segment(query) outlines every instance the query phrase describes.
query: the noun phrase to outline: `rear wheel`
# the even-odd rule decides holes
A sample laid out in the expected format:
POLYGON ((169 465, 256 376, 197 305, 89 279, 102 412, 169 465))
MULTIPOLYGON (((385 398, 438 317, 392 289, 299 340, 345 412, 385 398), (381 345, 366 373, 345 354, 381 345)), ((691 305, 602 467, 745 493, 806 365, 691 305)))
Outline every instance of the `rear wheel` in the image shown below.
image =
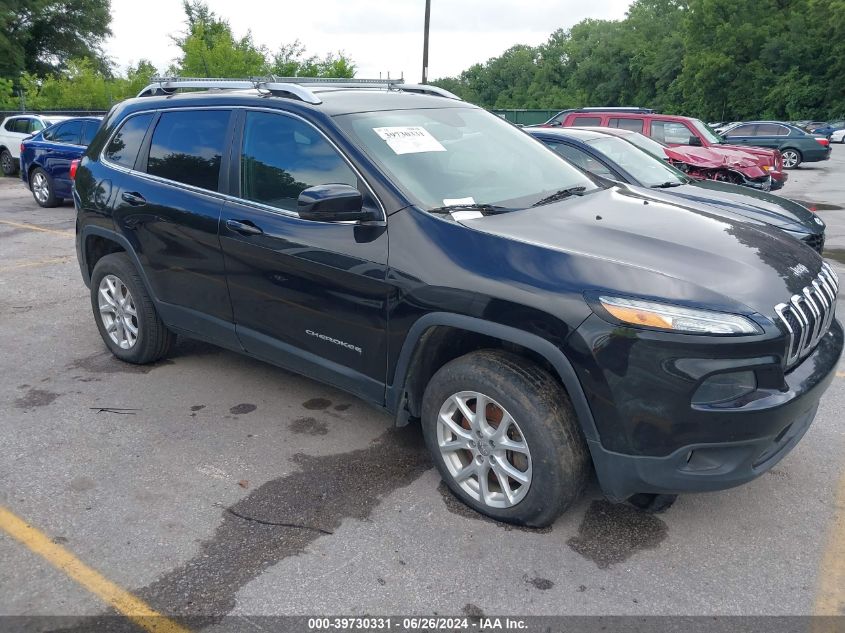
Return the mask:
POLYGON ((112 353, 121 360, 136 364, 151 363, 167 355, 175 344, 176 338, 161 320, 137 270, 125 253, 114 253, 102 257, 95 266, 91 278, 91 302, 96 322, 102 338, 112 353))
POLYGON ((575 414, 564 390, 545 370, 520 356, 495 350, 484 350, 465 355, 443 366, 430 380, 423 398, 422 423, 425 440, 444 481, 455 495, 472 508, 497 520, 536 527, 547 526, 575 501, 585 485, 589 471, 589 457, 575 414))
POLYGON ((15 160, 7 149, 0 151, 0 168, 5 176, 11 176, 15 174, 17 170, 15 160))
POLYGON ((797 167, 802 161, 802 154, 797 150, 792 148, 788 148, 781 151, 784 169, 791 169, 797 167))
POLYGON ((55 196, 52 179, 42 168, 35 168, 30 175, 30 185, 35 201, 42 207, 48 208, 56 206, 61 203, 62 199, 55 196))

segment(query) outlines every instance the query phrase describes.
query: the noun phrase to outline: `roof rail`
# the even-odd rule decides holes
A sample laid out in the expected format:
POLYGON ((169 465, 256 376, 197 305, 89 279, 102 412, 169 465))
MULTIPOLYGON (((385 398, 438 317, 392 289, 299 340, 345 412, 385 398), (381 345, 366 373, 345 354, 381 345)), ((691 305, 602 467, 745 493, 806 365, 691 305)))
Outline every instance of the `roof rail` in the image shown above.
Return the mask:
POLYGON ((150 84, 138 93, 138 97, 172 94, 178 90, 195 88, 214 89, 255 89, 278 96, 290 96, 311 104, 319 104, 323 101, 308 87, 345 88, 361 88, 384 87, 390 90, 399 90, 439 96, 455 99, 461 99, 449 91, 429 85, 405 84, 402 78, 394 79, 321 78, 317 77, 279 77, 271 76, 267 78, 221 78, 153 77, 150 84))

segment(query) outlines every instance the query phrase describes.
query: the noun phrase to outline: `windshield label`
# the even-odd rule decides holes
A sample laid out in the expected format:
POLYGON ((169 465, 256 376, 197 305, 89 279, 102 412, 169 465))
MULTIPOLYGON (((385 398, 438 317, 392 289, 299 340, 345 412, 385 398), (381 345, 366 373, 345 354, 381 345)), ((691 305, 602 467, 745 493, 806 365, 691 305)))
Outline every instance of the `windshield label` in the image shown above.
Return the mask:
POLYGON ((413 153, 434 152, 446 151, 445 147, 424 128, 419 126, 398 126, 394 127, 378 127, 373 129, 397 155, 413 153))
POLYGON ((463 198, 444 198, 443 201, 444 206, 467 205, 474 205, 475 201, 473 197, 467 197, 463 198))

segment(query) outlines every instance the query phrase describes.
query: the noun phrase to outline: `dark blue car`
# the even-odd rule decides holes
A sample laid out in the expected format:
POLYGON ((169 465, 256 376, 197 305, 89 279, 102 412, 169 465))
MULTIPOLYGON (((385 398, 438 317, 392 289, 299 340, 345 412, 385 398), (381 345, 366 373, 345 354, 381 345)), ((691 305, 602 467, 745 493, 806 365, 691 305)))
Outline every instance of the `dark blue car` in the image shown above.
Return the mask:
POLYGON ((79 117, 65 120, 50 127, 21 142, 20 174, 23 181, 32 192, 35 200, 41 207, 53 207, 62 203, 63 199, 71 197, 72 181, 70 175, 71 164, 73 160, 81 158, 100 126, 101 117, 79 117))

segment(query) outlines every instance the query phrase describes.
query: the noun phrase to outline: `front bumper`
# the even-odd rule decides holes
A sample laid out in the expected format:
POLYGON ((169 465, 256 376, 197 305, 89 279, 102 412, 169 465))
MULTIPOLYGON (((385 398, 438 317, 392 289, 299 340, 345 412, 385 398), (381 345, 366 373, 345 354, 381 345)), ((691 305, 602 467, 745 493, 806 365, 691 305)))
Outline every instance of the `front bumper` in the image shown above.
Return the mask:
POLYGON ((843 328, 836 320, 811 354, 784 375, 781 356, 770 354, 775 340, 735 345, 732 359, 729 345, 704 359, 704 349, 691 349, 689 358, 679 358, 680 347, 656 345, 654 339, 619 341, 630 352, 626 360, 603 361, 597 334, 605 339, 613 334, 610 324, 602 335, 598 317, 587 319, 586 340, 596 365, 579 370, 595 417, 597 436, 587 438, 597 475, 605 494, 613 500, 623 500, 637 493, 676 493, 720 490, 745 483, 768 471, 798 443, 813 421, 821 396, 832 381, 843 346, 843 328), (716 406, 692 406, 690 396, 704 376, 716 369, 723 371, 754 370, 758 376, 758 387, 751 397, 716 406))

